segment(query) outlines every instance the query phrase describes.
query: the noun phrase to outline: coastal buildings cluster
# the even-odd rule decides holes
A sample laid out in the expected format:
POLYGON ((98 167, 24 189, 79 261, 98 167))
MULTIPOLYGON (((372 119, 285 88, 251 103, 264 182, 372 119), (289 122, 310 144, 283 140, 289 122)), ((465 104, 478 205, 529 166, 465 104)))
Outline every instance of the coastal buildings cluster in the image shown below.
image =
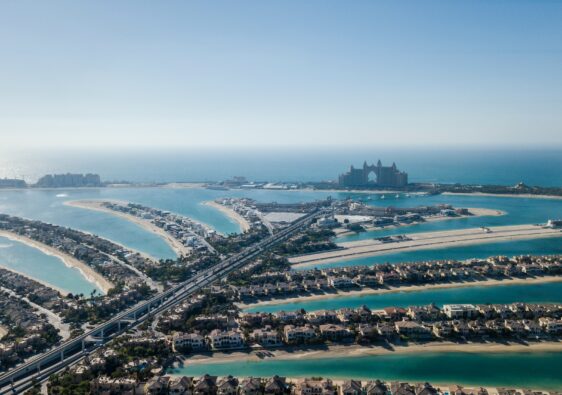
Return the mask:
POLYGON ((432 206, 404 207, 379 207, 366 204, 361 201, 354 199, 336 200, 331 198, 324 200, 302 203, 291 203, 261 202, 248 198, 223 198, 215 200, 217 204, 228 208, 242 217, 253 227, 265 226, 271 231, 284 227, 307 213, 317 209, 331 207, 332 214, 318 220, 317 227, 329 229, 338 228, 343 230, 360 231, 389 226, 399 226, 422 222, 431 219, 466 217, 475 215, 467 208, 456 208, 448 204, 440 204, 432 206))
POLYGON ((352 266, 333 268, 292 271, 269 271, 248 276, 245 285, 233 285, 228 287, 242 300, 265 298, 281 298, 293 294, 316 294, 340 289, 342 290, 372 288, 376 289, 395 288, 404 286, 484 281, 490 279, 498 280, 514 278, 528 278, 544 276, 562 276, 562 262, 560 256, 519 256, 510 258, 501 256, 484 259, 474 259, 467 261, 457 261, 453 260, 387 264, 378 264, 370 266, 352 266))
POLYGON ((347 216, 372 217, 365 220, 379 220, 372 225, 391 225, 394 223, 407 223, 423 221, 424 218, 440 216, 450 217, 467 216, 473 215, 468 208, 456 208, 449 204, 439 204, 431 206, 403 207, 398 207, 388 206, 384 207, 369 205, 364 202, 352 199, 333 201, 334 214, 338 214, 347 216))
POLYGON ((446 394, 465 395, 553 395, 556 392, 548 392, 502 388, 466 387, 459 385, 433 385, 429 383, 411 383, 396 381, 366 380, 333 380, 329 378, 314 377, 293 379, 277 376, 263 378, 259 377, 247 377, 219 376, 204 375, 199 377, 166 375, 159 377, 154 377, 146 381, 141 381, 133 379, 113 378, 105 376, 94 379, 90 385, 90 394, 95 395, 118 393, 125 393, 139 395, 241 395, 310 395, 314 394, 323 395, 442 395, 446 394))
POLYGON ((431 341, 452 341, 467 340, 475 342, 516 339, 547 340, 556 340, 562 333, 562 304, 536 304, 514 303, 506 305, 499 304, 477 305, 468 304, 456 305, 445 305, 441 308, 435 305, 419 306, 411 306, 407 308, 391 307, 373 311, 365 306, 356 309, 346 308, 334 310, 303 311, 280 311, 272 313, 241 313, 235 320, 239 327, 223 331, 215 329, 204 335, 197 333, 176 333, 172 338, 174 348, 185 351, 224 350, 248 347, 259 345, 263 347, 279 347, 293 345, 328 343, 341 343, 374 344, 378 342, 431 341))
POLYGON ((101 187, 106 185, 101 180, 99 175, 90 173, 84 174, 74 173, 67 173, 65 174, 51 174, 45 175, 38 179, 35 184, 28 184, 24 179, 10 178, 4 178, 0 179, 0 188, 25 188, 29 187, 42 188, 70 188, 93 187, 101 187))
POLYGON ((49 310, 57 312, 62 310, 66 305, 63 298, 59 292, 51 288, 25 276, 20 274, 0 267, 0 288, 11 291, 18 295, 22 296, 35 303, 49 310))
POLYGON ((403 308, 391 307, 373 311, 365 307, 332 311, 259 313, 234 313, 227 297, 221 298, 221 293, 209 289, 174 309, 173 314, 182 317, 183 324, 200 330, 192 333, 161 333, 162 327, 157 325, 157 331, 136 331, 116 339, 65 372, 51 378, 48 385, 53 394, 59 388, 71 389, 75 386, 86 385, 90 393, 178 394, 271 393, 296 394, 360 394, 375 393, 372 387, 384 388, 383 394, 445 394, 454 389, 456 394, 516 394, 515 390, 483 388, 469 390, 459 386, 432 386, 425 383, 411 384, 392 382, 369 381, 363 384, 352 380, 332 381, 324 378, 300 379, 272 378, 279 381, 277 392, 266 392, 272 379, 250 378, 235 379, 229 376, 221 378, 206 375, 200 378, 167 375, 166 370, 180 363, 191 363, 183 357, 189 353, 226 352, 245 349, 267 354, 264 350, 291 347, 291 353, 299 352, 300 345, 355 343, 360 347, 364 345, 386 347, 390 344, 399 344, 402 348, 417 342, 459 342, 463 344, 477 342, 485 344, 538 341, 558 341, 562 331, 562 305, 516 303, 504 305, 445 305, 441 308, 432 305, 403 308))
MULTIPOLYGON (((327 350, 333 345, 351 345, 358 348, 397 345, 406 348, 417 343, 496 344, 513 342, 540 343, 559 341, 562 327, 562 306, 558 304, 529 303, 393 307, 374 310, 368 308, 268 313, 241 313, 237 301, 251 302, 299 296, 333 294, 340 291, 391 290, 414 285, 460 285, 490 280, 540 280, 546 276, 559 277, 562 273, 560 256, 538 256, 496 257, 466 261, 437 261, 298 271, 292 271, 286 258, 295 252, 306 253, 313 249, 334 248, 332 227, 325 223, 339 215, 357 215, 366 206, 354 201, 334 201, 287 205, 227 199, 220 202, 255 222, 251 230, 243 234, 218 237, 207 235, 208 241, 219 254, 204 248, 196 249, 194 255, 164 262, 155 262, 138 254, 139 262, 128 258, 128 250, 117 251, 121 246, 72 229, 6 216, 0 217, 0 229, 40 242, 81 260, 105 276, 109 273, 78 251, 83 247, 93 250, 109 266, 121 262, 120 266, 131 270, 138 283, 127 283, 115 271, 111 279, 115 286, 107 296, 63 296, 15 273, 0 273, 5 288, 29 298, 38 297, 34 302, 55 312, 78 332, 88 328, 87 323, 100 323, 126 307, 145 299, 152 293, 143 283, 140 272, 162 281, 162 287, 189 277, 199 270, 213 266, 223 258, 265 237, 267 226, 261 216, 291 214, 298 217, 319 207, 343 211, 318 221, 312 227, 294 235, 270 252, 261 255, 218 285, 209 286, 163 314, 159 314, 93 353, 66 372, 48 381, 52 389, 79 385, 91 391, 138 391, 142 393, 166 393, 179 388, 166 372, 173 362, 198 353, 244 351, 269 353, 271 349, 290 349, 296 354, 307 346, 317 344, 327 350), (39 286, 38 295, 33 295, 33 286, 39 286)), ((164 212, 131 203, 123 204, 124 212, 144 221, 161 221, 158 226, 179 240, 185 235, 164 212)), ((449 206, 434 206, 401 212, 383 208, 382 217, 394 219, 397 215, 444 216, 462 216, 471 214, 449 206)), ((306 384, 290 386, 291 393, 313 394, 319 387, 306 384)), ((199 379, 187 379, 189 394, 194 392, 199 379)), ((352 384, 359 393, 366 393, 366 385, 352 384)), ((237 386, 225 386, 240 394, 240 378, 237 386)), ((343 389, 339 383, 333 382, 337 394, 343 389)), ((405 388, 395 388, 396 393, 407 393, 405 388)), ((392 393, 391 383, 387 383, 387 393, 392 393)), ((277 232, 282 225, 273 227, 272 232, 277 232)))
POLYGON ((103 185, 99 175, 90 173, 84 174, 75 174, 68 173, 64 174, 51 174, 43 176, 36 182, 35 187, 44 188, 87 187, 99 187, 103 185))
POLYGON ((56 330, 41 313, 34 308, 27 302, 0 287, 0 372, 4 371, 11 367, 36 354, 44 351, 56 343, 60 338, 56 330))
POLYGON ((302 186, 300 183, 286 182, 253 181, 249 181, 246 177, 240 176, 235 176, 230 179, 217 182, 208 183, 204 184, 207 189, 216 190, 226 190, 233 189, 252 190, 256 189, 275 190, 294 190, 299 188, 302 186))

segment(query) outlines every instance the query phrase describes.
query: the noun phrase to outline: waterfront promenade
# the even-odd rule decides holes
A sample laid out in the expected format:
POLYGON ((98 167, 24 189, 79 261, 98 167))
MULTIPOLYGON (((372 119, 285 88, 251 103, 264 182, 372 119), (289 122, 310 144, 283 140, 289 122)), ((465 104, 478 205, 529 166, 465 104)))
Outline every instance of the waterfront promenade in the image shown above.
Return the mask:
POLYGON ((515 225, 511 226, 504 226, 480 228, 409 234, 400 238, 388 239, 384 241, 380 239, 373 239, 338 243, 339 249, 330 251, 293 257, 288 260, 294 267, 311 267, 317 264, 331 263, 343 259, 367 257, 387 254, 396 252, 469 245, 518 240, 554 237, 562 237, 562 232, 558 229, 547 228, 540 225, 515 225))

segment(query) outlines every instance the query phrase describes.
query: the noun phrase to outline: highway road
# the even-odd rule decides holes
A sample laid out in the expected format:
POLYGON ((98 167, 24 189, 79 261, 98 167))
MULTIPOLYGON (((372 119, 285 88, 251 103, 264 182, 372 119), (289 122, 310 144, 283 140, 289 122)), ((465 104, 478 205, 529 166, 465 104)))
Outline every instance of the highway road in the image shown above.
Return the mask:
POLYGON ((188 280, 158 294, 153 297, 117 314, 109 320, 73 339, 66 341, 59 346, 35 357, 1 375, 0 376, 0 394, 14 394, 21 393, 30 388, 36 383, 46 380, 49 376, 66 368, 78 362, 90 353, 131 328, 139 325, 152 316, 160 313, 176 305, 194 293, 218 280, 224 278, 231 272, 240 268, 245 264, 285 239, 309 225, 318 217, 327 214, 326 210, 322 209, 311 213, 297 220, 288 227, 249 247, 237 254, 223 260, 212 267, 202 271, 188 280))

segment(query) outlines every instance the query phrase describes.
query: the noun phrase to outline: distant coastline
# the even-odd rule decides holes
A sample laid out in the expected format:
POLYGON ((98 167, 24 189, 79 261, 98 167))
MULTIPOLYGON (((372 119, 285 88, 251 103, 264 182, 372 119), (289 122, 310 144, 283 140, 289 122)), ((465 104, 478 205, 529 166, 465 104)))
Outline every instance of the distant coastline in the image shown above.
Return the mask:
MULTIPOLYGON (((64 253, 52 247, 18 234, 1 230, 0 235, 11 240, 17 241, 39 250, 48 255, 54 256, 60 259, 67 267, 74 268, 80 271, 83 276, 90 282, 95 284, 105 295, 115 285, 89 266, 70 255, 64 253)), ((23 275, 52 288, 57 289, 56 287, 33 276, 27 274, 21 273, 23 275)), ((69 293, 65 289, 64 293, 69 293)))
MULTIPOLYGON (((280 188, 268 188, 265 182, 255 185, 255 189, 282 191, 309 191, 335 193, 393 194, 425 195, 431 194, 502 197, 511 197, 549 199, 562 199, 562 187, 555 187, 528 186, 523 183, 514 186, 486 184, 482 185, 462 184, 446 184, 412 183, 400 188, 387 188, 374 186, 362 188, 352 187, 340 187, 336 182, 287 182, 272 183, 280 188)), ((119 181, 101 181, 97 174, 58 174, 44 176, 35 184, 27 184, 23 179, 0 179, 0 190, 42 189, 49 190, 72 189, 119 188, 162 188, 185 189, 208 189, 214 185, 220 185, 224 183, 218 181, 208 182, 197 181, 189 182, 141 182, 119 181), (73 181, 65 180, 68 176, 78 177, 77 185, 72 184, 73 181)), ((239 185, 228 185, 225 189, 245 190, 239 185)))

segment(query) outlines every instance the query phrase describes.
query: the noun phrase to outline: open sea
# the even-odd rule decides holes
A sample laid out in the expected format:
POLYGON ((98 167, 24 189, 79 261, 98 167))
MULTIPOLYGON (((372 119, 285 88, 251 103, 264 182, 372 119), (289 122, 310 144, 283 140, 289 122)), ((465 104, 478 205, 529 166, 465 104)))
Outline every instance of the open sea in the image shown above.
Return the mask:
POLYGON ((221 180, 236 176, 244 176, 251 180, 288 181, 313 181, 337 179, 338 174, 347 171, 350 165, 361 166, 365 160, 374 164, 379 158, 386 166, 395 161, 399 169, 408 172, 410 182, 424 182, 513 185, 521 180, 529 185, 562 186, 562 149, 524 150, 487 148, 469 149, 450 148, 432 149, 401 148, 397 149, 358 146, 355 148, 293 148, 239 150, 221 149, 132 150, 128 151, 110 149, 102 151, 68 150, 63 151, 51 150, 47 152, 34 150, 15 151, 8 147, 0 147, 0 177, 22 177, 32 182, 46 173, 99 173, 104 180, 125 180, 143 182, 167 182, 221 180))

